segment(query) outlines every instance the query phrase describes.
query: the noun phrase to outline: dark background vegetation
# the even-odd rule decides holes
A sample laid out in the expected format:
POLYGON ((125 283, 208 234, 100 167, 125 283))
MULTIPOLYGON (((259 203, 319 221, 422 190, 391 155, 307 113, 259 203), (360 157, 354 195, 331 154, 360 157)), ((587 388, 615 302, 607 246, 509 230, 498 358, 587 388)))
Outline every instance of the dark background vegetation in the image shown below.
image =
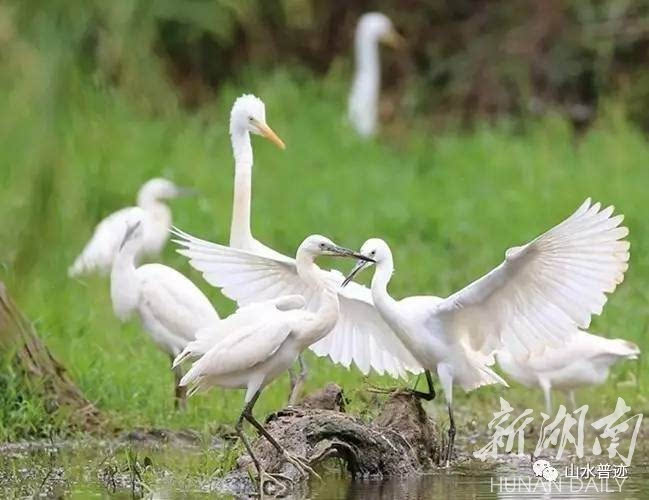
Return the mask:
POLYGON ((3 29, 0 44, 9 45, 17 32, 35 40, 44 24, 61 35, 72 57, 87 71, 111 85, 127 87, 137 84, 133 73, 152 70, 148 55, 155 54, 161 69, 174 84, 180 105, 193 109, 214 96, 225 82, 238 81, 251 62, 262 68, 291 65, 319 77, 333 70, 341 57, 347 60, 356 21, 363 12, 376 9, 388 14, 408 41, 407 51, 385 54, 384 87, 390 97, 387 108, 398 106, 412 113, 433 114, 435 126, 444 126, 450 121, 469 127, 477 117, 493 119, 506 114, 518 117, 543 113, 549 108, 559 108, 580 131, 596 117, 600 100, 612 95, 627 103, 630 119, 649 132, 649 1, 555 0, 401 0, 397 1, 291 0, 88 0, 20 1, 5 2, 2 8, 3 29))

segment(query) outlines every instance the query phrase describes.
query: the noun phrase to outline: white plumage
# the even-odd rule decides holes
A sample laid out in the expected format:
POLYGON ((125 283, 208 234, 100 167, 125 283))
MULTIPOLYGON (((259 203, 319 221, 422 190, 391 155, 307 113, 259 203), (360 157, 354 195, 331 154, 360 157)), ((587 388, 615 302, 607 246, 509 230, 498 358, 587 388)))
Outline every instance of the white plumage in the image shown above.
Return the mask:
MULTIPOLYGON (((541 353, 549 346, 559 346, 579 333, 579 329, 588 327, 592 314, 600 314, 607 297, 623 279, 629 257, 629 243, 623 239, 628 233, 627 228, 620 226, 624 216, 612 216, 613 206, 602 210, 599 203, 592 205, 590 199, 585 201, 573 215, 528 244, 507 250, 504 262, 486 275, 446 299, 431 296, 411 297, 396 301, 386 291, 393 272, 392 252, 383 240, 371 239, 364 243, 361 253, 376 260, 376 269, 372 281, 372 296, 377 310, 396 335, 424 369, 437 372, 447 401, 452 432, 449 436, 452 445, 454 430, 452 414, 452 387, 455 382, 468 391, 486 384, 505 383, 489 366, 494 363, 493 352, 504 346, 518 359, 541 353)), ((368 263, 360 261, 350 275, 349 280, 368 263)))
POLYGON ((274 143, 283 150, 286 146, 270 127, 266 124, 265 105, 260 99, 253 95, 247 94, 238 98, 233 105, 230 117, 230 130, 231 142, 235 164, 235 176, 232 217, 229 243, 231 247, 245 250, 262 255, 275 256, 280 255, 272 249, 264 245, 254 238, 251 233, 251 208, 253 153, 250 134, 261 135, 274 143))
POLYGON ((360 136, 367 137, 372 136, 376 131, 377 126, 380 84, 380 68, 379 45, 380 41, 397 48, 402 42, 401 38, 394 28, 390 19, 382 13, 372 12, 362 15, 356 27, 354 43, 355 55, 355 72, 348 104, 348 119, 360 136))
MULTIPOLYGON (((122 221, 129 229, 124 230, 123 243, 114 260, 111 273, 111 296, 114 312, 121 321, 126 321, 136 313, 139 318, 142 326, 159 348, 173 359, 182 351, 198 330, 219 323, 219 316, 203 293, 187 278, 172 268, 159 264, 147 264, 136 268, 136 256, 141 248, 144 232, 140 222, 146 218, 146 213, 138 208, 134 208, 129 219, 122 221)), ((178 402, 183 403, 184 394, 177 392, 178 402)), ((176 371, 176 380, 180 380, 180 372, 176 371)))
MULTIPOLYGON (((258 255, 205 241, 178 230, 173 230, 181 239, 173 241, 185 247, 178 252, 188 257, 192 266, 201 272, 208 283, 222 289, 223 294, 243 306, 285 295, 301 295, 305 300, 309 311, 315 311, 319 307, 324 289, 315 283, 306 282, 300 275, 295 260, 280 254, 276 257, 258 255)), ((345 277, 337 271, 319 271, 322 275, 318 282, 327 283, 337 291, 340 308, 339 320, 329 335, 310 347, 319 356, 329 355, 333 361, 349 367, 353 361, 365 375, 372 367, 378 374, 388 373, 394 377, 405 377, 407 372, 420 373, 421 367, 381 318, 373 304, 370 292, 366 287, 355 284, 344 289, 338 287, 345 277)))
POLYGON ((505 348, 497 351, 496 356, 498 363, 505 373, 514 380, 528 387, 539 387, 544 393, 547 414, 552 415, 551 390, 555 389, 566 391, 575 409, 574 389, 582 387, 603 384, 608 377, 610 368, 616 362, 627 359, 636 359, 640 353, 638 346, 632 342, 622 339, 610 339, 580 331, 572 340, 558 348, 548 348, 542 353, 523 358, 517 358, 505 348))
MULTIPOLYGON (((261 390, 292 365, 303 350, 329 333, 336 323, 339 315, 339 305, 336 284, 327 279, 328 275, 319 269, 313 260, 320 255, 329 255, 349 257, 363 257, 352 251, 339 247, 325 237, 314 235, 307 237, 297 250, 295 261, 291 262, 304 285, 318 291, 319 297, 317 308, 311 312, 305 308, 306 302, 302 296, 282 296, 281 290, 271 299, 241 307, 235 313, 214 326, 198 332, 197 337, 176 360, 176 364, 188 357, 201 356, 181 380, 180 384, 193 386, 190 393, 214 386, 246 389, 245 406, 236 426, 237 431, 257 467, 262 485, 267 476, 254 456, 242 432, 242 422, 245 417, 292 463, 302 470, 312 471, 302 458, 290 456, 263 428, 254 418, 252 410, 261 390)), ((227 253, 234 262, 240 256, 250 256, 257 262, 263 262, 262 258, 245 251, 210 245, 227 253)))
POLYGON ((118 210, 101 221, 95 229, 93 235, 73 264, 68 270, 68 276, 74 277, 95 272, 106 274, 110 272, 113 260, 123 239, 128 220, 143 216, 139 209, 144 211, 142 225, 144 233, 140 252, 138 258, 146 257, 151 258, 158 257, 169 237, 169 231, 172 222, 171 209, 162 201, 186 194, 189 190, 180 188, 168 180, 160 178, 148 180, 140 189, 137 198, 137 207, 129 207, 118 210))

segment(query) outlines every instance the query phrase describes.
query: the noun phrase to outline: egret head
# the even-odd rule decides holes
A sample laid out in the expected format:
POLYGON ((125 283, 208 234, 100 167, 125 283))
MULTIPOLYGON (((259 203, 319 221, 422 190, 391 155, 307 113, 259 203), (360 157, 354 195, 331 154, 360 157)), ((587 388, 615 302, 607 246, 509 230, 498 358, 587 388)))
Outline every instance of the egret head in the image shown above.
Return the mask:
POLYGON ((392 262, 392 256, 390 248, 384 240, 377 238, 370 238, 361 247, 360 253, 364 258, 359 260, 343 282, 342 286, 346 285, 363 269, 374 263, 378 265, 387 261, 392 262))
POLYGON ((305 239, 299 247, 298 252, 305 253, 313 257, 322 256, 353 257, 365 260, 372 260, 359 253, 336 244, 326 237, 319 235, 311 235, 305 239))
POLYGON ((162 178, 155 178, 146 182, 140 189, 138 195, 138 205, 142 206, 152 201, 170 199, 184 196, 188 196, 196 194, 196 192, 190 188, 181 187, 166 179, 162 178))
POLYGON ((357 31, 357 37, 366 39, 376 43, 380 42, 394 48, 401 48, 404 44, 404 39, 396 30, 393 25, 391 20, 384 14, 377 12, 372 12, 362 15, 358 22, 357 31))
POLYGON ((285 149, 285 144, 270 127, 266 124, 265 106, 262 100, 251 94, 244 94, 235 100, 234 104, 231 111, 230 122, 230 135, 246 132, 262 136, 274 143, 281 149, 285 149))

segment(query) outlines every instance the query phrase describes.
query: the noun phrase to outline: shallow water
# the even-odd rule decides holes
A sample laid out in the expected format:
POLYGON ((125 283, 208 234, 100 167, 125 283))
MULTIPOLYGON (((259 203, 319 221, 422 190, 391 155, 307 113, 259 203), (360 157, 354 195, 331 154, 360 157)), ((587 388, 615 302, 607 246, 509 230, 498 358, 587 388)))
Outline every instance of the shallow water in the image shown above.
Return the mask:
MULTIPOLYGON (((86 441, 56 444, 40 443, 25 445, 11 445, 0 448, 0 498, 28 497, 87 498, 212 498, 225 499, 234 497, 211 491, 212 480, 222 466, 223 447, 218 445, 192 446, 177 445, 137 446, 123 442, 86 441)), ((418 477, 383 480, 353 480, 337 472, 329 473, 323 482, 312 480, 308 493, 296 494, 291 498, 308 498, 324 500, 377 500, 388 499, 421 500, 444 498, 470 499, 569 498, 649 499, 649 462, 644 454, 635 453, 634 462, 621 486, 613 479, 571 480, 565 477, 565 468, 569 460, 555 465, 560 472, 560 479, 553 483, 534 477, 529 457, 509 457, 497 463, 463 459, 450 468, 418 477)))

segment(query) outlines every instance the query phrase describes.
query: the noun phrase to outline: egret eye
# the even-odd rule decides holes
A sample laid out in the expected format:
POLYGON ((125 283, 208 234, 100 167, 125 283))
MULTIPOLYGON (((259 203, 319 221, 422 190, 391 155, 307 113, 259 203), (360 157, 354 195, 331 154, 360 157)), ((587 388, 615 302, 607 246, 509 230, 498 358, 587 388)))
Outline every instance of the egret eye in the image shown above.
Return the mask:
POLYGON ((320 248, 324 249, 325 247, 324 243, 320 243, 320 248))
POLYGON ((376 250, 372 250, 370 254, 370 255, 374 256, 376 254, 376 250))

